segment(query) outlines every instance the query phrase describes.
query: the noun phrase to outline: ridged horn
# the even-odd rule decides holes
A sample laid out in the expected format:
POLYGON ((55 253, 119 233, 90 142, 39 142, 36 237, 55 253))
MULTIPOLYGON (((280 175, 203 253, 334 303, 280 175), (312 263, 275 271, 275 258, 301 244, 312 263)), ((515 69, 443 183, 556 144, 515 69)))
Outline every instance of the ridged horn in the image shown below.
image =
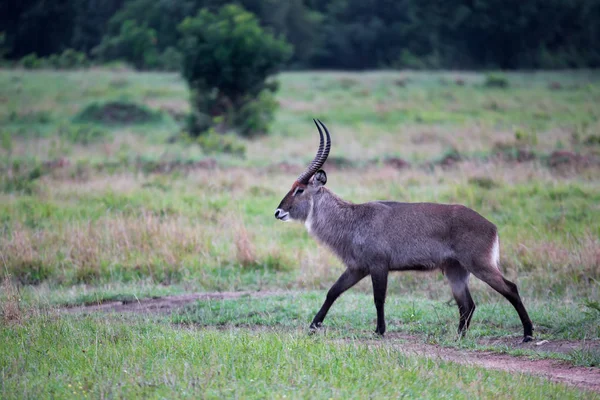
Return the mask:
POLYGON ((328 156, 331 146, 331 141, 329 132, 325 125, 319 120, 313 120, 319 132, 320 138, 320 144, 317 153, 315 157, 307 169, 298 177, 297 181, 300 183, 307 184, 309 180, 322 166, 325 162, 328 156), (319 124, 323 127, 326 135, 326 143, 324 143, 324 138, 323 133, 319 124))

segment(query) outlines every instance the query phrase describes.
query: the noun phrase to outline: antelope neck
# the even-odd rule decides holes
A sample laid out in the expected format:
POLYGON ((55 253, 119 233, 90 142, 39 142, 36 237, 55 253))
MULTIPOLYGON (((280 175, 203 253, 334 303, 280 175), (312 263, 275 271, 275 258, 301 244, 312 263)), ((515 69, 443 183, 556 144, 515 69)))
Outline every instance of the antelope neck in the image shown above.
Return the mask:
POLYGON ((343 200, 327 189, 323 187, 312 197, 308 216, 305 221, 305 225, 309 233, 327 245, 334 247, 336 242, 341 239, 346 231, 343 226, 352 224, 353 219, 351 213, 350 203, 343 200))

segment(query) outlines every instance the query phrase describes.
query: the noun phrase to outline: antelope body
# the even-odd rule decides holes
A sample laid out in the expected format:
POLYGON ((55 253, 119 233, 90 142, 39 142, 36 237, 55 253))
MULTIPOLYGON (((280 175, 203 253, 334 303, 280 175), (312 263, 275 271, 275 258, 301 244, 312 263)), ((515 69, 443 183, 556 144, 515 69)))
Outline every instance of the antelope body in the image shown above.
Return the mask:
POLYGON ((476 212, 464 206, 429 203, 404 203, 389 201, 375 201, 362 204, 354 204, 341 199, 325 187, 327 180, 326 173, 320 169, 329 154, 331 142, 329 132, 323 123, 315 121, 320 135, 320 145, 314 160, 303 174, 295 181, 275 212, 275 217, 283 221, 294 220, 304 222, 309 233, 327 246, 343 261, 347 268, 328 292, 326 299, 310 325, 311 331, 319 328, 331 306, 340 295, 369 274, 372 280, 377 319, 376 333, 383 335, 386 329, 385 325, 384 308, 389 271, 442 269, 449 282, 460 313, 458 331, 463 335, 468 328, 475 306, 468 287, 469 275, 473 274, 504 296, 516 309, 523 325, 525 342, 531 340, 533 328, 515 284, 505 279, 499 269, 499 240, 496 226, 476 212), (326 144, 319 123, 326 133, 326 144))

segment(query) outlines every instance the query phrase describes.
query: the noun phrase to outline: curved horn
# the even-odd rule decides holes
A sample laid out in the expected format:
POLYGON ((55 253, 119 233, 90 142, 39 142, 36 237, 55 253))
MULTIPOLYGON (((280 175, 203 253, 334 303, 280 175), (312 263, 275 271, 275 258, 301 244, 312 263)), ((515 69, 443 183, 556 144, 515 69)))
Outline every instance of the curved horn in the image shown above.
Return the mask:
POLYGON ((326 126, 321 121, 317 119, 317 120, 321 126, 322 126, 325 131, 326 135, 326 145, 324 150, 319 157, 318 166, 315 172, 319 169, 320 169, 327 159, 330 151, 331 145, 331 141, 329 132, 326 126))
POLYGON ((320 142, 319 147, 315 156, 313 160, 306 170, 297 178, 297 181, 301 183, 307 183, 310 178, 318 169, 313 167, 317 164, 324 147, 324 139, 323 134, 320 128, 315 119, 313 121, 317 127, 319 131, 320 137, 320 142))

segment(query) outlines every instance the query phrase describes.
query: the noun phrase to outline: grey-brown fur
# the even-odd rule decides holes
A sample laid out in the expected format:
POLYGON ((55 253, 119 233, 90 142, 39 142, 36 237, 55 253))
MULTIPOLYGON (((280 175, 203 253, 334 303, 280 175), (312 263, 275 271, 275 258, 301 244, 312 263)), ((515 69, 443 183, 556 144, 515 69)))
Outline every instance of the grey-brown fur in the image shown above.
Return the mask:
POLYGON ((428 203, 403 203, 387 201, 377 201, 361 204, 353 204, 343 200, 324 187, 327 180, 325 172, 320 170, 306 183, 296 181, 275 212, 276 218, 283 220, 297 220, 305 223, 310 234, 329 247, 346 265, 347 269, 329 291, 323 305, 312 321, 311 329, 317 329, 322 323, 330 307, 341 294, 366 276, 371 276, 377 313, 377 324, 376 333, 383 335, 385 331, 384 305, 386 296, 388 272, 398 270, 430 270, 441 269, 447 277, 459 309, 459 333, 464 334, 468 328, 475 306, 468 288, 468 279, 471 274, 484 281, 509 300, 519 314, 524 330, 524 341, 531 341, 533 328, 515 284, 505 279, 498 268, 493 252, 494 243, 498 244, 497 227, 476 212, 464 206, 428 203))

